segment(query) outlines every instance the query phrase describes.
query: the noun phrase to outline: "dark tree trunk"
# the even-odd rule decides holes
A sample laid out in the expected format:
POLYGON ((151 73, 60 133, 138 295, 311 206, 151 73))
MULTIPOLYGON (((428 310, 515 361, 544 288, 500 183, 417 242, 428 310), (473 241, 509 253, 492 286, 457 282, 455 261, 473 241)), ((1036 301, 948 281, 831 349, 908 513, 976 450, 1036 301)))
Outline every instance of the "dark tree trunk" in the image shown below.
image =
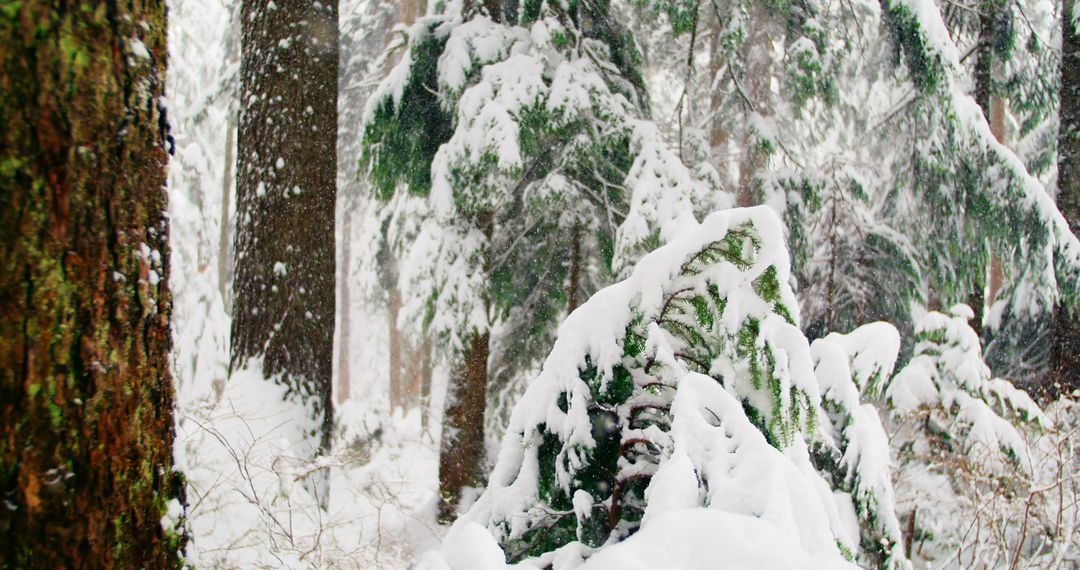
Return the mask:
POLYGON ((335 298, 335 253, 334 236, 336 168, 338 42, 336 0, 312 2, 306 0, 242 1, 241 114, 238 137, 237 225, 231 365, 234 370, 244 366, 251 357, 263 357, 263 375, 280 379, 294 396, 302 397, 315 421, 321 422, 320 448, 328 448, 332 418, 331 395, 335 298))
POLYGON ((170 308, 165 181, 169 140, 163 107, 166 48, 165 2, 153 0, 131 3, 4 2, 0 18, 0 303, 0 568, 161 568, 178 566, 179 535, 161 526, 168 501, 182 498, 183 479, 172 471, 173 389, 170 374, 170 308))
POLYGON ((570 239, 571 253, 566 292, 567 294, 567 314, 571 313, 580 305, 580 298, 583 265, 582 254, 582 248, 583 230, 580 223, 576 223, 572 231, 570 239))
MULTIPOLYGON (((439 466, 439 492, 440 498, 438 520, 444 523, 454 521, 463 489, 482 485, 485 479, 484 468, 485 451, 484 428, 490 347, 490 330, 473 330, 466 338, 466 343, 452 372, 449 381, 444 409, 439 466)), ((488 211, 477 215, 477 225, 490 245, 494 227, 494 214, 488 211)), ((490 275, 491 259, 489 246, 484 271, 490 275)), ((490 306, 490 299, 485 302, 490 306)))
MULTIPOLYGON (((993 120, 991 109, 994 56, 995 23, 999 7, 997 0, 983 0, 979 6, 979 30, 976 49, 975 78, 975 88, 974 97, 988 122, 993 120)), ((983 317, 986 303, 985 291, 986 275, 974 278, 971 284, 972 289, 967 301, 974 314, 970 325, 981 337, 983 317)))
POLYGON ((481 486, 484 482, 483 461, 485 456, 484 435, 484 422, 490 334, 486 333, 474 333, 469 340, 460 365, 455 369, 448 386, 447 401, 444 415, 439 467, 439 484, 440 500, 438 517, 440 522, 447 523, 454 521, 463 488, 481 486))
MULTIPOLYGON (((1064 0, 1062 19, 1062 54, 1060 72, 1060 123, 1058 139, 1058 186, 1057 205, 1067 220, 1074 234, 1080 235, 1080 51, 1080 38, 1072 24, 1076 8, 1074 0, 1064 0)), ((1062 394, 1067 394, 1080 387, 1080 315, 1070 313, 1063 304, 1059 303, 1053 317, 1050 362, 1050 375, 1043 391, 1046 399, 1053 399, 1062 394)))

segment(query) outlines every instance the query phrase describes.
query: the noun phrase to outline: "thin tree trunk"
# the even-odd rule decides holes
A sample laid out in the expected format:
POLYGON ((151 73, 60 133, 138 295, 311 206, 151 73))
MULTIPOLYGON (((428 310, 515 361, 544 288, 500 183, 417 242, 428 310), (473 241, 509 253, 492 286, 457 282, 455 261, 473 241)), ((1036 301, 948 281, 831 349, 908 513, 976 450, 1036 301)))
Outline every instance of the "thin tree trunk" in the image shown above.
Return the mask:
MULTIPOLYGON (((397 284, 398 273, 396 259, 392 253, 387 258, 387 278, 384 284, 388 294, 388 315, 387 326, 389 342, 388 350, 389 386, 389 393, 391 413, 399 409, 405 411, 412 406, 408 403, 409 387, 405 384, 412 384, 412 362, 417 356, 411 342, 404 337, 398 326, 398 320, 402 304, 401 292, 397 284)), ((407 26, 414 24, 421 12, 423 0, 401 0, 398 6, 398 21, 407 26)), ((400 54, 403 58, 406 51, 402 50, 400 54)), ((391 36, 387 36, 388 42, 391 36)))
MULTIPOLYGON (((754 2, 750 10, 750 22, 743 54, 745 69, 743 84, 749 108, 747 117, 756 114, 767 118, 770 113, 771 83, 773 66, 770 42, 774 39, 773 28, 767 6, 760 2, 754 2)), ((744 128, 738 190, 736 197, 737 205, 741 207, 753 206, 761 202, 757 186, 757 176, 765 168, 767 156, 756 148, 755 137, 747 124, 744 128)))
POLYGON ((432 343, 429 335, 424 335, 421 345, 421 356, 422 360, 421 371, 420 397, 421 417, 421 429, 422 433, 428 433, 430 420, 430 408, 432 377, 433 373, 432 352, 432 343))
MULTIPOLYGON (((1003 97, 991 96, 991 113, 990 122, 991 130, 997 141, 1003 145, 1008 145, 1006 122, 1006 108, 1007 102, 1003 97)), ((986 307, 992 307, 1004 283, 1004 274, 1000 258, 991 249, 990 256, 990 271, 988 279, 986 298, 986 307)))
POLYGON ((399 18, 401 23, 407 25, 412 25, 419 16, 423 15, 423 8, 422 4, 426 4, 425 0, 401 0, 399 6, 399 18))
POLYGON ((219 253, 218 264, 218 270, 219 292, 228 312, 231 308, 231 298, 229 285, 232 281, 232 241, 233 229, 230 217, 234 179, 235 141, 236 115, 230 111, 226 126, 225 157, 225 169, 223 175, 223 190, 220 208, 219 253))
MULTIPOLYGON (((1080 236, 1080 36, 1072 24, 1075 9, 1075 0, 1064 0, 1062 19, 1062 56, 1060 70, 1060 123, 1058 139, 1058 185, 1057 206, 1066 218, 1073 233, 1080 236)), ((1050 372, 1047 384, 1043 388, 1043 396, 1051 400, 1080 388, 1080 315, 1070 313, 1063 303, 1059 303, 1054 312, 1051 336, 1050 372)))
MULTIPOLYGON (((994 63, 993 50, 995 29, 994 25, 997 6, 996 0, 983 0, 979 7, 979 30, 976 49, 975 78, 975 90, 974 97, 988 122, 992 121, 991 102, 994 63)), ((967 302, 974 314, 970 324, 975 331, 981 336, 986 299, 985 294, 986 276, 982 275, 973 279, 967 302)), ((987 244, 972 244, 986 248, 987 244)))
POLYGON ((398 324, 398 319, 402 303, 400 291, 394 286, 389 292, 388 321, 387 321, 389 341, 389 385, 390 407, 392 413, 396 410, 404 408, 402 399, 403 385, 402 375, 403 369, 403 347, 402 336, 398 324))
POLYGON ((709 133, 712 161, 725 188, 731 188, 731 167, 729 155, 730 136, 722 118, 721 108, 724 101, 723 92, 715 87, 724 62, 720 52, 722 30, 720 24, 720 14, 714 14, 708 19, 710 31, 710 72, 709 76, 710 86, 709 133))
POLYGON ((352 221, 352 210, 351 205, 347 200, 342 209, 342 240, 340 298, 340 317, 336 401, 341 404, 351 397, 350 356, 351 334, 351 299, 350 292, 352 221))
POLYGON ((173 387, 170 375, 170 308, 166 169, 170 140, 163 106, 166 55, 166 3, 150 0, 132 3, 5 2, 0 24, 0 273, 0 494, 0 568, 177 568, 181 537, 162 525, 168 502, 183 498, 183 479, 173 472, 173 387))
POLYGON ((241 112, 238 141, 237 226, 231 368, 243 368, 251 358, 262 358, 263 375, 281 382, 304 402, 311 419, 320 425, 319 450, 329 449, 332 420, 332 381, 335 302, 335 218, 338 44, 336 0, 313 2, 302 0, 244 0, 242 6, 241 112))
POLYGON ((581 247, 582 233, 582 228, 579 222, 574 227, 571 236, 571 255, 567 286, 567 314, 571 313, 579 306, 580 302, 582 263, 583 264, 581 247))
POLYGON ((481 486, 484 480, 483 461, 485 455, 484 438, 484 421, 486 402, 487 371, 490 335, 486 333, 473 333, 448 386, 447 403, 444 415, 439 468, 439 486, 440 500, 438 518, 440 522, 449 523, 456 519, 457 509, 464 488, 481 486))

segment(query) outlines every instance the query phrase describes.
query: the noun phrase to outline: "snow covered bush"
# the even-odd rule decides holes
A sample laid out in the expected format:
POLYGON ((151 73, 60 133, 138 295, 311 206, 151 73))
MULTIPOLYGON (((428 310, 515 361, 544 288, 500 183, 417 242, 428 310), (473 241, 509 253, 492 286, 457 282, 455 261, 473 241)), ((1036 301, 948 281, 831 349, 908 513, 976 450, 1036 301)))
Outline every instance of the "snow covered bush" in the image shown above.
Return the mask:
POLYGON ((822 407, 828 420, 820 422, 821 436, 813 441, 812 452, 816 465, 834 490, 840 512, 847 515, 848 544, 859 544, 859 562, 873 568, 910 568, 904 553, 902 531, 895 511, 890 458, 890 443, 874 402, 878 401, 884 384, 891 374, 900 348, 900 335, 890 323, 877 322, 862 326, 848 334, 832 333, 813 342, 810 349, 822 395, 822 407))
POLYGON ((908 364, 894 376, 885 393, 894 423, 893 448, 898 467, 894 476, 898 497, 898 509, 907 520, 908 532, 916 558, 942 563, 951 561, 963 567, 982 566, 1002 557, 997 548, 982 541, 965 552, 964 548, 987 522, 992 522, 999 511, 987 509, 981 498, 994 495, 1010 498, 1026 492, 1033 477, 1027 438, 1036 433, 1045 422, 1043 413, 1028 395, 1005 380, 993 377, 982 359, 979 338, 967 322, 973 315, 967 305, 956 305, 946 314, 931 311, 917 324, 915 353, 908 364))
MULTIPOLYGON (((429 568, 483 568, 529 559, 570 569, 596 551, 596 567, 610 567, 606 561, 672 556, 665 543, 684 529, 692 536, 708 535, 709 551, 719 552, 729 547, 750 556, 750 565, 785 559, 801 567, 846 567, 843 551, 857 546, 841 539, 842 525, 829 488, 813 467, 805 437, 816 433, 822 403, 808 344, 800 329, 780 222, 769 208, 762 207, 716 212, 641 260, 628 279, 601 291, 568 317, 542 370, 515 408, 487 489, 472 508, 455 524, 442 550, 424 559, 429 568), (772 548, 748 548, 746 541, 791 545, 789 552, 772 552, 772 548)), ((702 554, 682 553, 686 566, 702 554)))

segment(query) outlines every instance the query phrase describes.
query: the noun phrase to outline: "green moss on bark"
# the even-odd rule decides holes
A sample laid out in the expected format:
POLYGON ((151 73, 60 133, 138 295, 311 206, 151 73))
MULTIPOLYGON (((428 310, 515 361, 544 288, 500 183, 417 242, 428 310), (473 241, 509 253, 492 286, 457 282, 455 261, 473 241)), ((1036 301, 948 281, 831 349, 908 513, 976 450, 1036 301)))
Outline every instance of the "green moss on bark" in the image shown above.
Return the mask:
POLYGON ((0 0, 0 125, 0 286, 0 535, 19 538, 0 542, 0 568, 47 567, 176 567, 183 537, 161 527, 167 503, 181 494, 172 483, 172 390, 168 358, 170 345, 165 170, 169 142, 162 100, 165 74, 165 7, 163 2, 73 4, 41 1, 0 0))

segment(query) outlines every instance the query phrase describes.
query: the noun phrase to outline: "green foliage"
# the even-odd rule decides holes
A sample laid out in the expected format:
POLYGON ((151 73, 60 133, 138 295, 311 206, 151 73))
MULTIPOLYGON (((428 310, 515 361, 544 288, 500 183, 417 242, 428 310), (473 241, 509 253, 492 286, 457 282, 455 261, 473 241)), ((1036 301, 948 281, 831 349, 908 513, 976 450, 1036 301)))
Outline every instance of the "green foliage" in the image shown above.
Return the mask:
POLYGON ((409 191, 425 197, 431 188, 431 163, 437 149, 449 139, 453 132, 452 117, 441 106, 437 92, 437 70, 438 58, 445 46, 446 38, 435 35, 429 28, 418 41, 410 45, 411 70, 398 103, 389 96, 376 103, 373 116, 364 129, 361 167, 369 173, 379 200, 388 202, 400 184, 406 185, 409 191))
POLYGON ((797 433, 816 429, 815 403, 789 380, 777 365, 776 346, 764 329, 777 326, 777 319, 792 327, 792 310, 786 306, 778 269, 771 265, 747 286, 770 307, 765 314, 726 314, 740 303, 728 303, 728 283, 713 282, 716 267, 745 271, 752 269, 761 254, 762 240, 750 223, 729 230, 724 238, 706 245, 686 259, 667 287, 659 306, 649 309, 631 305, 629 322, 617 344, 623 348, 620 360, 608 368, 597 366, 591 354, 586 353, 570 386, 581 386, 577 400, 564 388, 551 404, 569 418, 587 416, 591 441, 583 444, 579 438, 563 439, 557 427, 540 422, 524 439, 537 442, 537 504, 526 511, 527 529, 513 536, 498 517, 493 522, 510 563, 545 553, 576 540, 595 547, 626 537, 638 528, 646 507, 646 489, 667 448, 671 420, 669 408, 680 373, 675 364, 657 355, 652 335, 662 334, 677 348, 673 358, 687 369, 711 376, 731 390, 751 390, 741 396, 748 415, 770 443, 781 449, 793 443, 797 433), (753 388, 739 388, 721 371, 748 370, 753 388))

